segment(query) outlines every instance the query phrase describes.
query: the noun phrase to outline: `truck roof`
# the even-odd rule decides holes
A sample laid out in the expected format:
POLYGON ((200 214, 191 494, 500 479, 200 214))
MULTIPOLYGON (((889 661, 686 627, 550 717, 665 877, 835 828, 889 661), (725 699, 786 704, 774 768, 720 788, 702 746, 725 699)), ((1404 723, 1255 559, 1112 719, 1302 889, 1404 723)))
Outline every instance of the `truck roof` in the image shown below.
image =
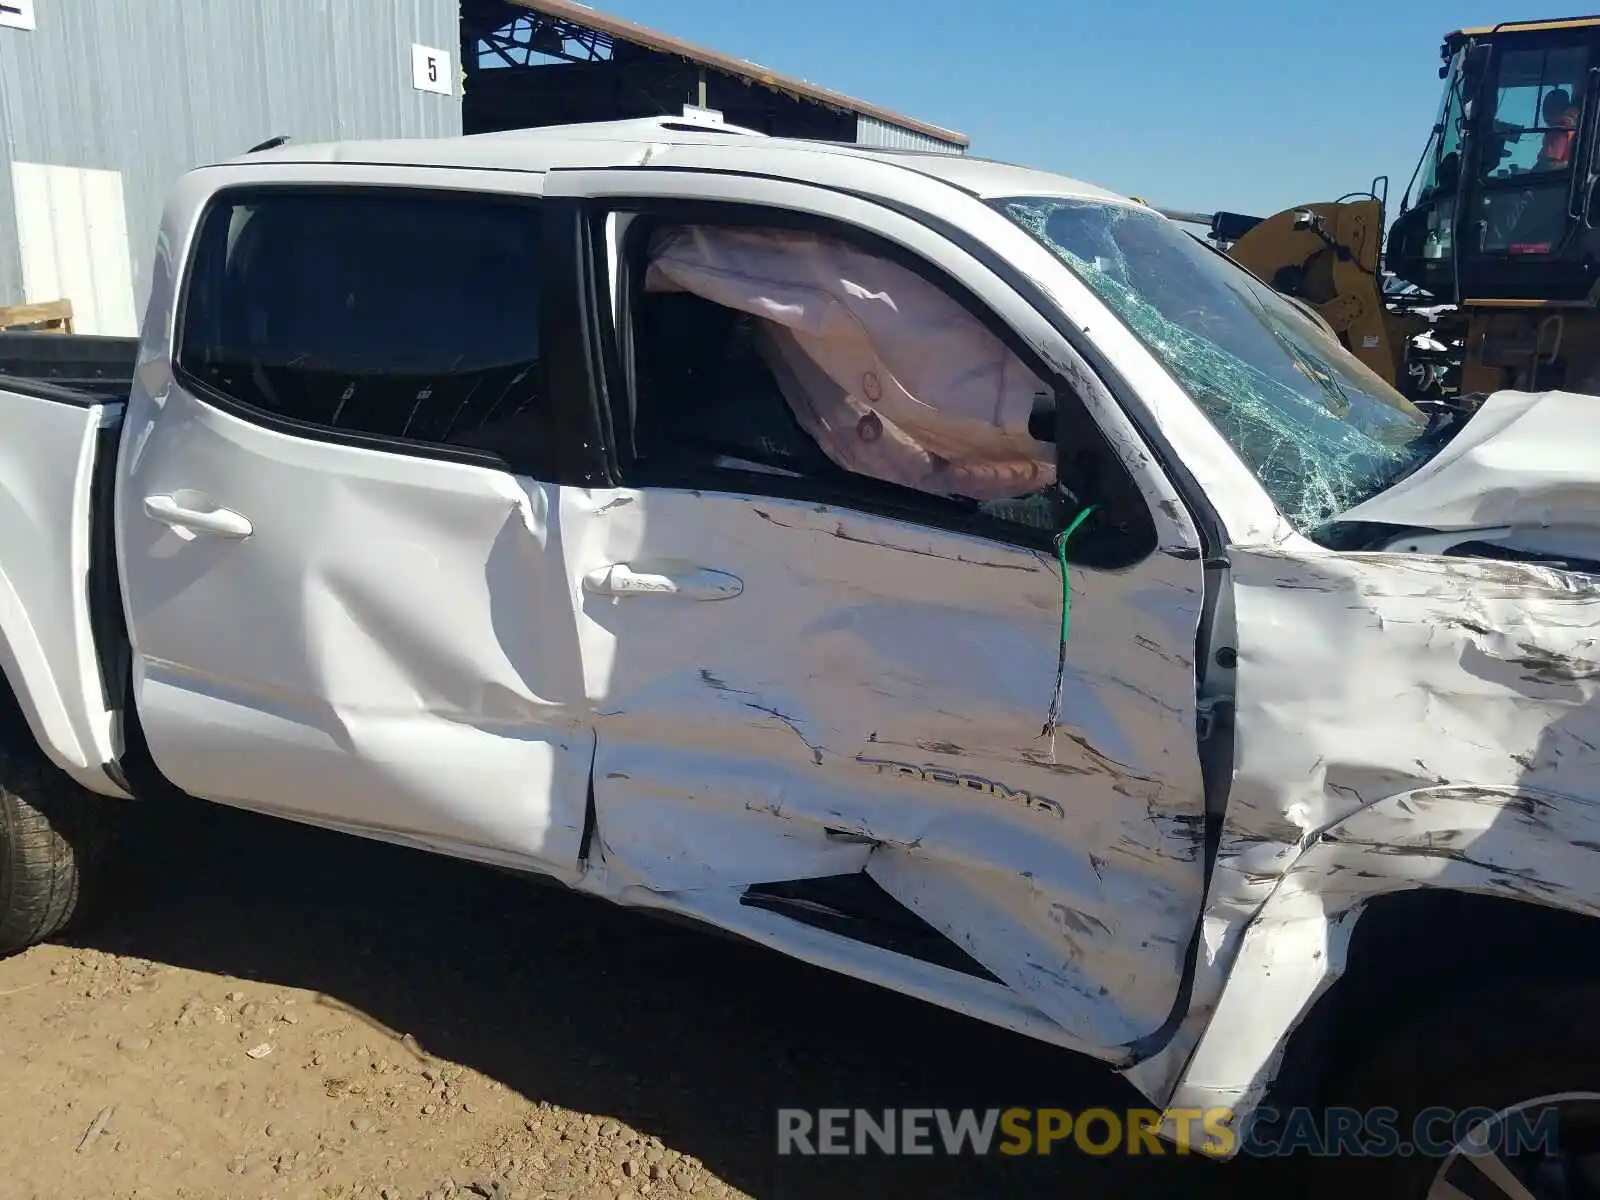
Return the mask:
MULTIPOLYGON (((780 152, 778 162, 784 173, 799 181, 808 178, 806 163, 818 155, 843 155, 879 162, 941 180, 981 198, 1026 194, 1088 199, 1137 206, 1136 201, 1087 183, 1050 173, 966 155, 866 147, 854 144, 771 137, 760 132, 697 117, 658 117, 543 127, 438 139, 393 139, 300 144, 290 142, 233 159, 230 164, 336 162, 477 169, 543 171, 562 166, 643 166, 662 145, 758 145, 764 150, 780 152), (792 168, 784 162, 792 154, 792 168)), ((775 162, 765 155, 762 170, 770 173, 775 162)))

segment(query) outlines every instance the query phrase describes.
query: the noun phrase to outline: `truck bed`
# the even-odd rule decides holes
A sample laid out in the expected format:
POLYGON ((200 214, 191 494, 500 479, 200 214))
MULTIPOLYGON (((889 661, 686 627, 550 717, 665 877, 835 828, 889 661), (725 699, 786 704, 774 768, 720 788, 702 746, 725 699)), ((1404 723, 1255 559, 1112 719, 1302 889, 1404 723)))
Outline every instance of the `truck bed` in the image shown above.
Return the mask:
POLYGON ((115 400, 124 400, 131 385, 136 364, 139 344, 137 338, 33 332, 0 332, 0 387, 16 383, 39 382, 115 400))
POLYGON ((126 792, 105 770, 116 758, 113 717, 125 685, 125 638, 121 631, 112 518, 117 442, 132 360, 124 351, 126 380, 113 378, 117 339, 40 334, 4 336, 8 349, 14 336, 30 338, 23 346, 87 344, 91 348, 78 356, 41 354, 6 359, 8 370, 25 360, 56 371, 54 378, 0 376, 0 676, 10 685, 39 744, 58 767, 89 789, 111 796, 126 792), (106 373, 86 380, 82 376, 97 368, 106 373), (81 386, 63 386, 71 378, 81 386))

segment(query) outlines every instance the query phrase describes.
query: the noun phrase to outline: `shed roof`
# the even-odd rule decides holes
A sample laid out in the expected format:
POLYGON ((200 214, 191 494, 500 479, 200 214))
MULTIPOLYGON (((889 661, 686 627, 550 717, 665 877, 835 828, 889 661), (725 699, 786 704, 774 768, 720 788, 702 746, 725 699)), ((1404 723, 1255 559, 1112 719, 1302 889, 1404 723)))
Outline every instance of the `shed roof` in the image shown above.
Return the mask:
POLYGON ((598 11, 573 0, 509 0, 513 4, 556 19, 602 32, 612 37, 662 53, 679 56, 730 75, 830 107, 846 110, 965 148, 970 145, 970 139, 962 133, 912 118, 797 78, 782 75, 763 66, 692 43, 598 11))

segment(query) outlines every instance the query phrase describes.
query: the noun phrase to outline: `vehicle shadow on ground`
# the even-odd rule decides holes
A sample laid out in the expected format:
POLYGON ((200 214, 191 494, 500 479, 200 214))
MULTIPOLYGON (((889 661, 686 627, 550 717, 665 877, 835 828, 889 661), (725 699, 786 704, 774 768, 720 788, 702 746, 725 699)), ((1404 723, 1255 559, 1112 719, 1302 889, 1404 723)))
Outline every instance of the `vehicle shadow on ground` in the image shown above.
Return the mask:
POLYGON ((1053 1156, 804 1160, 775 1154, 778 1107, 1143 1107, 1138 1095, 1105 1069, 1049 1047, 744 944, 668 924, 484 868, 209 806, 140 812, 129 833, 134 892, 75 941, 97 949, 324 994, 400 1033, 412 1033, 428 1052, 476 1069, 528 1098, 614 1117, 697 1159, 727 1182, 761 1199, 1003 1200, 1012 1197, 1239 1195, 1240 1168, 1192 1160, 1088 1156, 1058 1147, 1053 1156))

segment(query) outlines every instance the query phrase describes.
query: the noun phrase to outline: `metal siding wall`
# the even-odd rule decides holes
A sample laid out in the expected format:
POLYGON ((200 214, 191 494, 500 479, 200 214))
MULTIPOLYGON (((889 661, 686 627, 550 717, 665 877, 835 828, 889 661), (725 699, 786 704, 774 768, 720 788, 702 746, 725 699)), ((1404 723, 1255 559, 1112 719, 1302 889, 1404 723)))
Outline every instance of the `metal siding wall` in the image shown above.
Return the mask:
POLYGON ((13 161, 11 179, 25 294, 37 298, 71 300, 74 331, 86 334, 130 335, 138 331, 139 317, 134 288, 126 203, 121 172, 13 161))
POLYGON ((965 148, 956 143, 946 141, 900 127, 866 115, 858 114, 856 143, 861 145, 894 149, 906 149, 955 154, 965 154, 965 148))
POLYGON ((38 0, 36 32, 0 28, 0 305, 24 299, 10 161, 120 171, 123 176, 137 305, 142 312, 164 196, 176 177, 192 167, 237 156, 260 141, 281 133, 301 142, 356 138, 460 135, 459 0, 38 0), (449 51, 457 75, 450 98, 411 88, 411 46, 414 42, 449 51))

